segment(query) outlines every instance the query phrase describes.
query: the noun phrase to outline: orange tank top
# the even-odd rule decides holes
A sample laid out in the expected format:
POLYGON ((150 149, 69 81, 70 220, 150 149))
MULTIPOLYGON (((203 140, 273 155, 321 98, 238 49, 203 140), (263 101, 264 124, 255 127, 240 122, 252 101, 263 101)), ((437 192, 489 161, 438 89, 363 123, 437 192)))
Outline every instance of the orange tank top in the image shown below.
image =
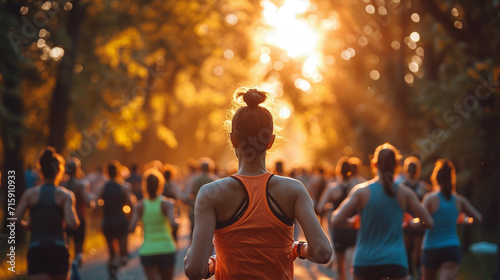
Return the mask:
POLYGON ((241 218, 229 226, 215 230, 214 242, 217 259, 215 273, 215 279, 219 280, 230 279, 269 279, 275 280, 288 279, 293 280, 293 261, 292 257, 293 227, 284 223, 274 215, 268 204, 266 194, 267 186, 272 173, 268 172, 258 176, 232 175, 242 183, 248 193, 248 207, 241 218))

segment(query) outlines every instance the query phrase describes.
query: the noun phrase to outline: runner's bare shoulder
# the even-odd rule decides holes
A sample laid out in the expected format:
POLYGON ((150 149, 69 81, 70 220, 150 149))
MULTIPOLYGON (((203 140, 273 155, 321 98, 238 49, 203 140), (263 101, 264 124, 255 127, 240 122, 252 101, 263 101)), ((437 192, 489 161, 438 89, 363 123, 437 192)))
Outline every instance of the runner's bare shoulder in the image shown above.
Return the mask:
POLYGON ((356 192, 361 194, 364 193, 369 193, 369 188, 367 187, 376 181, 377 180, 370 180, 358 184, 353 187, 350 193, 355 194, 353 193, 357 193, 356 192))
POLYGON ((300 181, 296 179, 288 177, 276 175, 274 175, 271 179, 270 183, 272 183, 276 186, 281 190, 288 192, 298 191, 301 189, 305 189, 305 188, 304 184, 300 181))

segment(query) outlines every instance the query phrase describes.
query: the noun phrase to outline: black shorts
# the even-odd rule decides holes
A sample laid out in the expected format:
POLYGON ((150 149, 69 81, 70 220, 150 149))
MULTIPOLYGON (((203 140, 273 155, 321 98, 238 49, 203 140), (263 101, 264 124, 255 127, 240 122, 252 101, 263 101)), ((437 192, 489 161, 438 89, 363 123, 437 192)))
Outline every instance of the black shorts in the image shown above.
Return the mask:
POLYGON ((176 257, 176 253, 172 253, 168 254, 162 254, 154 255, 140 256, 140 260, 142 265, 145 266, 157 266, 161 268, 165 268, 170 267, 175 265, 176 257))
POLYGON ((84 219, 80 219, 80 226, 76 229, 67 229, 66 232, 68 239, 71 237, 73 238, 75 244, 83 244, 84 241, 86 224, 84 219))
POLYGON ((438 270, 441 265, 445 262, 450 262, 460 264, 462 259, 461 250, 459 246, 455 246, 451 247, 448 247, 432 249, 424 249, 422 256, 422 262, 425 267, 432 270, 438 270))
POLYGON ((57 246, 38 246, 36 247, 30 247, 27 252, 28 270, 28 275, 44 274, 59 275, 68 273, 69 265, 69 256, 67 247, 57 246))
POLYGON ((342 228, 335 228, 331 231, 331 235, 333 242, 333 247, 335 251, 340 253, 344 253, 347 248, 355 246, 357 237, 358 230, 354 229, 342 228))
POLYGON ((382 278, 402 278, 407 276, 408 272, 407 268, 399 265, 389 264, 390 265, 368 266, 354 266, 354 273, 356 276, 365 280, 378 280, 382 278))
POLYGON ((112 238, 120 239, 126 237, 128 234, 128 225, 126 224, 119 224, 109 225, 103 224, 102 229, 104 236, 108 239, 114 239, 112 238))

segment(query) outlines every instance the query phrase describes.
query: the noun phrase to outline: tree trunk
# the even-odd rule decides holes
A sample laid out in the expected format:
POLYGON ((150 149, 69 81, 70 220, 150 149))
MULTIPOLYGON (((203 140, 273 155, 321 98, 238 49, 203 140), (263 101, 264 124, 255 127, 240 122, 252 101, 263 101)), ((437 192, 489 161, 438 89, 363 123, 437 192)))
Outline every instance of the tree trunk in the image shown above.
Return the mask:
MULTIPOLYGON (((23 74, 22 72, 23 60, 19 51, 22 46, 15 44, 22 43, 26 46, 27 39, 23 37, 20 41, 14 42, 10 40, 11 36, 16 36, 20 38, 22 22, 21 21, 20 8, 24 3, 21 1, 8 1, 1 4, 0 31, 0 52, 3 56, 0 66, 0 72, 2 76, 0 114, 1 118, 1 134, 3 145, 3 161, 1 181, 2 203, 4 215, 2 230, 3 234, 12 235, 10 229, 6 226, 13 220, 7 220, 15 214, 11 210, 16 207, 24 190, 23 163, 23 158, 21 154, 23 127, 22 121, 23 113, 23 103, 20 88, 23 74), (11 190, 10 201, 6 200, 9 198, 9 190, 11 190), (9 205, 8 201, 14 203, 9 205), (8 209, 9 206, 13 208, 8 209)), ((15 240, 17 244, 22 244, 24 240, 24 232, 16 225, 15 232, 15 240)))
POLYGON ((408 32, 408 28, 410 19, 409 10, 406 6, 406 1, 402 0, 400 5, 403 7, 401 13, 398 17, 398 23, 401 30, 399 41, 401 42, 401 46, 398 52, 398 57, 396 63, 396 70, 394 74, 393 83, 396 87, 392 92, 395 103, 393 103, 397 111, 397 119, 395 126, 397 137, 397 142, 394 144, 398 147, 410 147, 410 142, 407 131, 409 130, 408 123, 408 112, 410 108, 408 104, 409 88, 406 84, 405 79, 405 75, 408 71, 407 64, 408 64, 407 59, 406 47, 404 42, 404 38, 409 35, 408 32))
POLYGON ((56 83, 53 93, 51 103, 49 121, 49 135, 47 144, 55 148, 61 154, 65 148, 66 143, 65 138, 65 134, 67 126, 67 121, 70 104, 70 95, 73 77, 73 71, 75 64, 78 51, 78 45, 81 27, 85 14, 85 10, 86 6, 82 6, 79 0, 74 0, 72 9, 69 13, 66 31, 68 43, 64 48, 65 53, 58 67, 58 71, 56 83))

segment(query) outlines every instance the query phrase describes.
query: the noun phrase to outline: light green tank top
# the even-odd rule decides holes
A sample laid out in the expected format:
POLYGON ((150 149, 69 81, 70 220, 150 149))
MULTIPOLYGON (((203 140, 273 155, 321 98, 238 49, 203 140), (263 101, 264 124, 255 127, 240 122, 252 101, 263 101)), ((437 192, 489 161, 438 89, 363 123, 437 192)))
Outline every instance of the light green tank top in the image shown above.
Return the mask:
POLYGON ((146 198, 143 200, 144 206, 142 218, 144 229, 144 241, 138 253, 143 256, 163 254, 168 254, 176 252, 176 247, 173 240, 172 231, 169 220, 161 211, 161 198, 157 197, 156 199, 150 200, 146 198))

